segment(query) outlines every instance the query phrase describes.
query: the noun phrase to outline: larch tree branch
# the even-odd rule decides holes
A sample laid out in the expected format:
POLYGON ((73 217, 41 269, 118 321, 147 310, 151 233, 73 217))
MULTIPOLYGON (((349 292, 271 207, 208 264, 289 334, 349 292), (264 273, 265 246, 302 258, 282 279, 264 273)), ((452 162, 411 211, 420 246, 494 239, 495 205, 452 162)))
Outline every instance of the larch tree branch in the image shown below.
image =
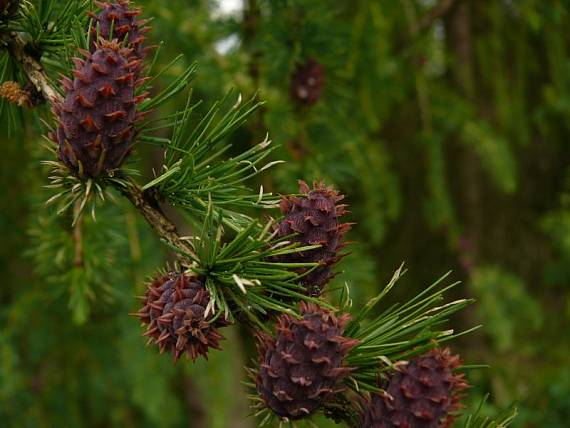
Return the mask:
MULTIPOLYGON (((144 191, 132 178, 128 177, 120 183, 113 183, 113 185, 123 196, 127 198, 152 228, 158 236, 174 248, 178 249, 177 258, 183 266, 191 265, 191 259, 196 254, 189 244, 180 236, 174 223, 168 219, 162 211, 156 198, 151 192, 144 191)), ((26 51, 26 45, 23 39, 15 33, 0 37, 12 55, 16 58, 29 81, 33 84, 48 102, 52 103, 61 101, 62 97, 51 85, 39 60, 26 51)), ((339 421, 344 421, 351 427, 355 426, 355 416, 348 402, 340 403, 324 403, 323 411, 326 417, 339 421)), ((75 264, 82 265, 82 241, 80 221, 78 221, 72 235, 75 246, 75 264)), ((255 330, 253 322, 246 317, 237 313, 237 317, 248 329, 255 330)))
MULTIPOLYGON (((131 179, 127 179, 126 186, 114 185, 134 206, 146 220, 159 237, 172 246, 179 249, 185 254, 193 255, 194 251, 181 237, 178 233, 176 227, 163 213, 154 197, 142 191, 141 187, 131 179)), ((24 73, 28 79, 44 97, 49 103, 60 102, 63 97, 51 85, 39 60, 26 51, 26 42, 16 33, 3 36, 2 40, 7 48, 21 66, 24 73)), ((180 252, 176 257, 187 266, 188 260, 180 252)), ((77 237, 74 231, 74 239, 77 237)))
MULTIPOLYGON (((179 234, 176 227, 164 214, 160 208, 154 196, 147 192, 143 192, 140 186, 131 179, 128 178, 126 186, 118 185, 115 186, 133 205, 146 220, 153 229, 159 236, 162 239, 172 246, 179 249, 186 254, 193 255, 194 251, 179 234)), ((182 254, 178 254, 179 260, 187 264, 188 260, 182 254)))

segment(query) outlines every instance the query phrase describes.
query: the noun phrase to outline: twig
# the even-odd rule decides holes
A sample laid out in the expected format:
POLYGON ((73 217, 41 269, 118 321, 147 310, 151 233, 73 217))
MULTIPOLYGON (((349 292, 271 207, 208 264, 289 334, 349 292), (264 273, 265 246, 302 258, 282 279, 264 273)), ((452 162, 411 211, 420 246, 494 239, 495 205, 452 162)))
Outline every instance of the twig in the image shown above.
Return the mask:
POLYGON ((43 66, 41 64, 35 57, 26 52, 26 42, 15 32, 13 32, 8 35, 4 35, 2 39, 15 59, 19 62, 28 79, 43 96, 47 100, 51 102, 56 102, 61 101, 62 97, 60 95, 50 84, 44 72, 43 66))
MULTIPOLYGON (((174 247, 191 256, 195 255, 193 250, 180 236, 177 231, 176 227, 161 211, 155 198, 151 195, 142 191, 139 185, 135 183, 132 179, 128 179, 126 186, 118 185, 115 186, 135 207, 160 237, 174 247)), ((189 261, 182 254, 178 254, 178 258, 187 266, 189 261)))
POLYGON ((77 218, 73 230, 72 235, 74 243, 74 263, 75 267, 79 268, 83 268, 83 255, 82 232, 82 226, 83 224, 81 210, 81 202, 77 201, 74 207, 74 218, 77 218))

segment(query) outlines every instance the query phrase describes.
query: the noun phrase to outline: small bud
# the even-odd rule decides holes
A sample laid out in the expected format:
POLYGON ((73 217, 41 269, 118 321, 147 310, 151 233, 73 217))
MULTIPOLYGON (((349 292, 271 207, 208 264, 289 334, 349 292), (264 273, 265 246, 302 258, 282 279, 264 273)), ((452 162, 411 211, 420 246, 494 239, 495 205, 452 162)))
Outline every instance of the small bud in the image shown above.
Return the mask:
POLYGON ((6 99, 7 101, 20 107, 32 107, 31 94, 20 86, 17 82, 12 81, 8 81, 0 84, 0 98, 6 99))

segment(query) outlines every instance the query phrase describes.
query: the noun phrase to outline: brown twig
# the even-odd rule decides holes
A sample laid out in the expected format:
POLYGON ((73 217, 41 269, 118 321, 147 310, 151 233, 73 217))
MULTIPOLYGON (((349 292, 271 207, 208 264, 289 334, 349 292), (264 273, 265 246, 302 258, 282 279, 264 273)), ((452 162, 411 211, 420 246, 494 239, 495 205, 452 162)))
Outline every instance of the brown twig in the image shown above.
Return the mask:
POLYGON ((82 228, 83 222, 82 218, 81 209, 81 203, 79 200, 74 207, 74 218, 77 219, 73 227, 72 235, 74 244, 74 263, 75 267, 79 268, 83 268, 83 251, 82 228))
MULTIPOLYGON (((150 193, 146 193, 141 190, 140 186, 131 179, 128 178, 126 186, 117 185, 116 187, 135 207, 160 237, 172 246, 191 256, 194 256, 194 251, 180 236, 177 231, 176 227, 162 212, 155 198, 150 193)), ((178 258, 184 265, 188 265, 188 258, 182 254, 178 254, 178 258)))

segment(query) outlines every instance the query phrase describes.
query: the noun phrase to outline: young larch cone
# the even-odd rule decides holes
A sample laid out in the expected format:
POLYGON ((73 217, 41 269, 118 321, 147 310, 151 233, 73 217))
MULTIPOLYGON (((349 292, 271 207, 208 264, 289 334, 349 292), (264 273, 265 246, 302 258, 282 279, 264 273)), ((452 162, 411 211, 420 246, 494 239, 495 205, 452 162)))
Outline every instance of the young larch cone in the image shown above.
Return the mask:
POLYGON ((147 93, 135 97, 135 88, 143 82, 135 80, 135 72, 141 61, 132 56, 132 49, 121 47, 117 41, 108 42, 101 39, 96 50, 92 53, 81 51, 86 60, 75 58, 74 81, 64 76, 62 83, 65 93, 64 101, 54 105, 53 110, 59 122, 54 138, 58 144, 60 158, 74 174, 80 177, 95 177, 120 167, 133 148, 135 133, 135 124, 142 116, 136 112, 137 104, 145 98, 147 93))
MULTIPOLYGON (((304 246, 320 244, 321 247, 311 250, 287 254, 281 257, 279 261, 291 263, 320 263, 320 265, 306 275, 301 278, 301 282, 306 288, 308 295, 319 296, 325 286, 334 275, 332 269, 342 256, 338 253, 346 245, 343 241, 345 233, 350 229, 350 223, 339 223, 339 219, 345 212, 345 205, 338 204, 344 197, 330 187, 326 187, 323 183, 313 183, 313 190, 303 181, 299 181, 301 196, 284 197, 281 201, 280 207, 284 217, 277 226, 278 237, 283 237, 295 234, 290 240, 304 246)), ((303 274, 303 269, 298 271, 303 274)))
POLYGON ((140 8, 131 8, 130 0, 119 0, 114 3, 94 1, 95 4, 100 10, 98 14, 89 11, 89 16, 94 20, 94 24, 90 29, 90 49, 93 53, 97 48, 97 42, 99 38, 110 40, 116 39, 120 42, 127 41, 127 46, 133 50, 133 55, 140 59, 144 58, 149 48, 143 45, 146 39, 145 35, 151 28, 146 26, 147 20, 139 20, 138 17, 141 13, 140 8))
POLYGON ((453 355, 447 349, 435 349, 404 364, 397 364, 398 369, 383 384, 379 385, 385 392, 381 394, 373 394, 371 400, 365 404, 362 419, 362 428, 443 428, 451 426, 456 417, 457 411, 462 407, 460 402, 468 385, 463 373, 453 373, 462 363, 458 355, 453 355))
POLYGON ((201 354, 206 360, 209 348, 220 349, 219 342, 223 337, 216 328, 228 325, 222 318, 210 323, 212 315, 206 315, 206 309, 210 299, 209 291, 205 287, 202 281, 197 277, 181 273, 170 273, 158 277, 150 283, 145 294, 142 309, 136 314, 147 327, 144 337, 149 337, 148 343, 156 343, 159 347, 161 352, 170 351, 173 355, 175 363, 185 352, 194 362, 201 354))
POLYGON ((310 58, 301 64, 298 64, 291 77, 290 92, 291 98, 296 102, 303 105, 313 105, 320 99, 324 83, 325 71, 322 65, 314 59, 310 58))
POLYGON ((260 335, 260 341, 258 346, 260 367, 256 376, 257 390, 267 406, 279 417, 291 420, 302 419, 314 413, 324 401, 332 395, 343 390, 340 381, 350 372, 350 368, 343 366, 343 360, 348 353, 359 341, 343 337, 344 328, 350 317, 347 313, 337 318, 333 313, 314 304, 302 302, 300 308, 302 320, 289 315, 282 315, 277 319, 276 338, 264 334, 260 335))

